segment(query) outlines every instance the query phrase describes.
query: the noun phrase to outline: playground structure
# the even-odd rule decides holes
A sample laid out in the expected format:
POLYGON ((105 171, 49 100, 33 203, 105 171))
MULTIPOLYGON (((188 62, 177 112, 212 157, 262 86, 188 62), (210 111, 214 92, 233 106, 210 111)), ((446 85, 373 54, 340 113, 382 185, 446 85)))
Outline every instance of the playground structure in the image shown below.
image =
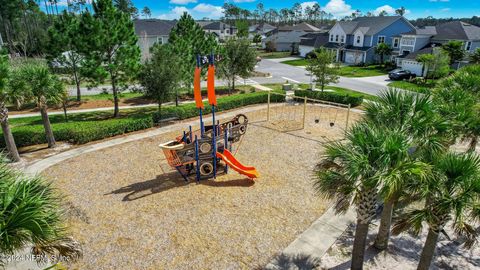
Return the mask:
POLYGON ((284 94, 272 91, 268 92, 267 117, 266 122, 271 124, 281 131, 287 132, 291 131, 302 130, 306 127, 307 116, 310 112, 315 114, 313 117, 315 124, 320 126, 326 122, 325 128, 331 128, 338 127, 337 122, 339 122, 341 115, 345 115, 344 123, 345 123, 344 129, 347 130, 350 119, 351 105, 337 103, 305 97, 284 94), (286 101, 284 104, 272 106, 271 99, 271 95, 281 95, 286 97, 286 101), (316 114, 315 109, 309 112, 308 107, 309 106, 320 106, 320 113, 316 114), (341 111, 346 111, 346 113, 341 113, 341 111))
POLYGON ((197 182, 207 179, 215 179, 219 172, 228 173, 229 167, 241 174, 253 179, 260 176, 254 167, 245 166, 237 160, 231 152, 232 148, 232 144, 241 142, 242 137, 247 131, 248 119, 243 113, 236 116, 231 120, 220 124, 220 122, 215 120, 215 107, 217 104, 215 92, 215 69, 214 56, 212 53, 208 58, 207 88, 208 102, 212 109, 212 125, 206 126, 203 121, 203 113, 204 106, 201 94, 201 57, 197 55, 197 64, 194 75, 194 97, 196 106, 199 110, 200 130, 192 131, 191 125, 188 132, 185 132, 175 140, 164 143, 160 145, 170 166, 178 171, 187 182, 191 174, 195 173, 197 182), (226 164, 220 164, 222 160, 226 164))

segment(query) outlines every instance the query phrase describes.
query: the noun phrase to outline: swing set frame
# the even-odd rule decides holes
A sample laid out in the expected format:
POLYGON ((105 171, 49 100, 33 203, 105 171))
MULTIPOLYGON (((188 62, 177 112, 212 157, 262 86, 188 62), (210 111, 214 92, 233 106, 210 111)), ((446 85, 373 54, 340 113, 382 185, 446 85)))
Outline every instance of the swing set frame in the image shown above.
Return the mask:
MULTIPOLYGON (((301 97, 302 96, 288 95, 272 91, 268 91, 267 114, 267 122, 270 122, 270 118, 271 110, 270 112, 271 102, 271 95, 280 95, 286 97, 292 98, 298 100, 303 100, 303 108, 302 125, 301 130, 305 128, 306 117, 307 109, 307 105, 308 101, 322 104, 334 107, 339 107, 341 108, 337 108, 337 110, 342 108, 347 110, 347 115, 346 119, 345 130, 348 130, 349 122, 350 118, 351 104, 344 104, 332 102, 321 100, 310 98, 305 96, 301 97)), ((335 113, 338 114, 338 111, 335 113)))

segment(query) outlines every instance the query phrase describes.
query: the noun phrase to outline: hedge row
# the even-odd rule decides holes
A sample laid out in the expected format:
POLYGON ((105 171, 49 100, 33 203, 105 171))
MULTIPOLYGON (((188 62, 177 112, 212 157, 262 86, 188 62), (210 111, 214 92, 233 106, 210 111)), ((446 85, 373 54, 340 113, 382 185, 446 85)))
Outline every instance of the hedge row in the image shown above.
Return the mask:
POLYGON ((349 103, 353 107, 359 106, 363 101, 363 97, 357 97, 351 96, 347 94, 341 94, 333 92, 325 92, 306 90, 295 90, 295 96, 305 97, 305 96, 309 98, 344 104, 348 105, 349 103))
MULTIPOLYGON (((217 101, 217 105, 216 110, 217 112, 234 109, 240 107, 255 104, 266 103, 268 100, 268 93, 263 91, 254 93, 234 95, 220 98, 217 101)), ((153 115, 153 123, 159 123, 163 119, 174 117, 180 119, 180 120, 195 117, 199 115, 199 112, 194 103, 190 103, 177 107, 167 107, 162 110, 161 116, 157 111, 153 115)), ((271 102, 285 102, 285 96, 279 95, 271 95, 271 102)), ((206 114, 211 113, 211 105, 210 107, 206 101, 205 103, 205 108, 203 112, 206 114)))
MULTIPOLYGON (((150 117, 146 116, 147 117, 135 118, 127 118, 92 121, 83 121, 51 124, 56 141, 65 141, 77 144, 81 144, 105 138, 123 134, 139 130, 147 129, 153 126, 153 123, 150 117)), ((12 127, 12 132, 18 147, 47 143, 43 125, 25 125, 25 126, 12 127)), ((0 147, 4 148, 5 144, 4 140, 0 140, 0 147)))
MULTIPOLYGON (((158 113, 145 113, 145 114, 116 119, 76 121, 64 123, 52 123, 52 128, 56 141, 65 141, 77 144, 83 144, 92 141, 98 140, 135 131, 151 128, 154 123, 152 119, 158 122, 159 118, 158 113)), ((18 147, 47 143, 43 126, 42 124, 29 124, 27 125, 12 125, 12 132, 18 147)), ((257 93, 244 94, 219 98, 218 103, 217 111, 221 111, 228 110, 248 105, 267 102, 267 92, 255 92, 257 93)), ((162 111, 162 118, 175 117, 182 119, 198 116, 198 109, 196 109, 195 104, 191 103, 178 106, 165 107, 162 111)), ((275 95, 271 95, 271 102, 281 102, 285 100, 284 96, 275 95)), ((205 113, 211 113, 211 106, 205 106, 205 113)), ((4 140, 0 138, 0 148, 4 148, 5 144, 4 140)), ((0 133, 1 138, 4 135, 0 133)))

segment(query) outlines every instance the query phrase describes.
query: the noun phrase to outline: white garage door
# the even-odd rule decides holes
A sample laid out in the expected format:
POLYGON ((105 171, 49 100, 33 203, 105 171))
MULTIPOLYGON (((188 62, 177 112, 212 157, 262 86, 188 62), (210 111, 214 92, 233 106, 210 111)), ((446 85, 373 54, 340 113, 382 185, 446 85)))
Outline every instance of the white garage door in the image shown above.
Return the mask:
POLYGON ((314 50, 314 48, 310 46, 306 46, 300 45, 299 48, 299 53, 301 57, 306 57, 306 53, 307 54, 313 50, 314 50))
POLYGON ((422 76, 422 72, 423 64, 420 63, 416 61, 408 60, 403 60, 402 63, 401 69, 402 67, 402 69, 410 71, 412 73, 414 73, 418 76, 422 76))
POLYGON ((345 52, 345 63, 352 64, 357 64, 361 62, 362 62, 363 58, 363 54, 358 52, 345 52))

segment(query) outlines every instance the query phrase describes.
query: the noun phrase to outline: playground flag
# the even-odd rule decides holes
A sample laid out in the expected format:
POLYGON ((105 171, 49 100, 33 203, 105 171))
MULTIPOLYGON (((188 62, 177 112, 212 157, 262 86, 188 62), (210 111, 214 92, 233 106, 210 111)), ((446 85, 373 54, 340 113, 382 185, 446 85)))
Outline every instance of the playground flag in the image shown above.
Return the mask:
POLYGON ((194 97, 196 105, 197 108, 202 109, 204 108, 204 105, 202 100, 201 89, 201 68, 197 66, 195 69, 194 78, 194 97))
POLYGON ((215 66, 212 64, 210 64, 208 68, 207 83, 207 88, 209 104, 212 105, 217 105, 217 102, 215 92, 215 66))

